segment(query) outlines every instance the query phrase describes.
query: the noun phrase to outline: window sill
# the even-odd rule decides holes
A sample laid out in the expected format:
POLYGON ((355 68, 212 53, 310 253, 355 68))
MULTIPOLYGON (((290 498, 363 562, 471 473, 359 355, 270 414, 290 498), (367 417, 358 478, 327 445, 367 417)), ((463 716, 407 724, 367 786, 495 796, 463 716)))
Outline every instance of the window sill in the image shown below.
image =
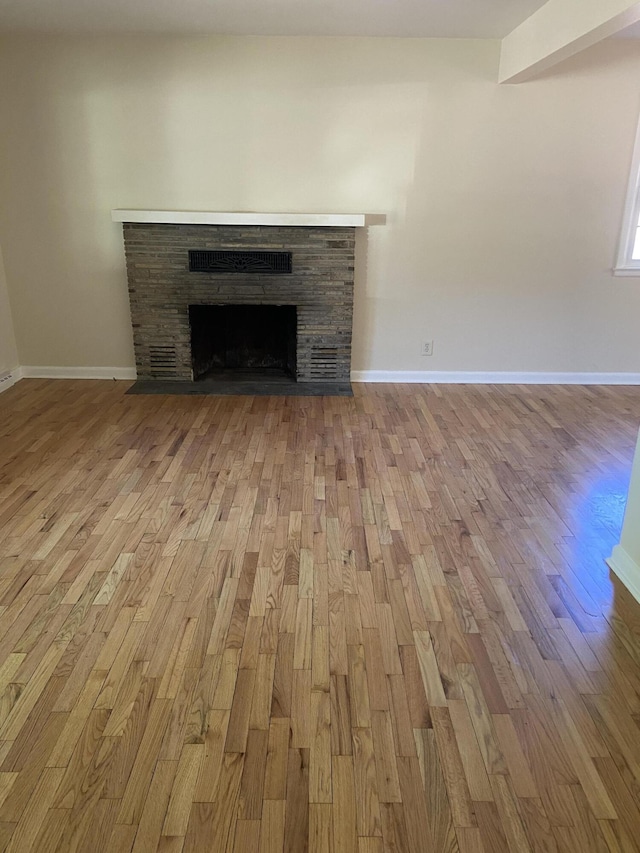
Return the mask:
POLYGON ((636 267, 617 267, 613 268, 612 272, 614 276, 621 277, 640 277, 640 266, 636 267))

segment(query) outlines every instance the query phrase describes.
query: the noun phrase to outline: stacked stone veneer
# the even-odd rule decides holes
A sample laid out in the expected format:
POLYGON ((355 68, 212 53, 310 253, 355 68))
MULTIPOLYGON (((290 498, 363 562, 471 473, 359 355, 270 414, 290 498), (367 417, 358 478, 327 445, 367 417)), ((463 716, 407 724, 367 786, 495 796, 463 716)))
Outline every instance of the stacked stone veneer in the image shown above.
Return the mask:
POLYGON ((260 304, 297 306, 297 379, 309 382, 348 381, 350 374, 353 292, 355 227, 344 227, 173 225, 125 223, 123 228, 137 372, 140 379, 192 380, 190 332, 188 305, 260 304), (292 252, 292 273, 284 275, 189 272, 188 251, 200 249, 284 250, 292 252))

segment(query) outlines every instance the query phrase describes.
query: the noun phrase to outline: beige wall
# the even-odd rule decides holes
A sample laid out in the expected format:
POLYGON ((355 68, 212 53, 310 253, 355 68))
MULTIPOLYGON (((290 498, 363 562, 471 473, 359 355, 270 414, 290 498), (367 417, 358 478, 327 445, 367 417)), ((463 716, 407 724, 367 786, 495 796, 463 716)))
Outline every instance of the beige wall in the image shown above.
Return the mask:
POLYGON ((497 86, 499 43, 458 40, 164 38, 10 38, 0 41, 0 161, 0 232, 22 365, 127 366, 133 363, 121 230, 109 220, 111 207, 234 210, 362 212, 386 214, 387 225, 370 227, 359 243, 353 368, 387 370, 640 371, 640 280, 611 277, 640 101, 640 45, 616 41, 595 48, 543 79, 520 86, 497 86), (420 357, 421 340, 435 339, 434 357, 420 357))
POLYGON ((18 366, 18 358, 12 318, 6 282, 2 252, 0 247, 0 376, 7 372, 12 370, 18 366))

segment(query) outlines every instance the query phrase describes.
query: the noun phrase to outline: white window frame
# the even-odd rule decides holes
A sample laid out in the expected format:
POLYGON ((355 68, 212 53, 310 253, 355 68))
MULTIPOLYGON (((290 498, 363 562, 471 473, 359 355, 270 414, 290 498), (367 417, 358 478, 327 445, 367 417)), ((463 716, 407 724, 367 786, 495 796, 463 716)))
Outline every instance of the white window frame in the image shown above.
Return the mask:
POLYGON ((620 239, 616 264, 613 270, 614 275, 621 276, 640 276, 640 259, 633 259, 632 255, 636 239, 640 217, 640 122, 637 131, 624 211, 621 235, 620 239))

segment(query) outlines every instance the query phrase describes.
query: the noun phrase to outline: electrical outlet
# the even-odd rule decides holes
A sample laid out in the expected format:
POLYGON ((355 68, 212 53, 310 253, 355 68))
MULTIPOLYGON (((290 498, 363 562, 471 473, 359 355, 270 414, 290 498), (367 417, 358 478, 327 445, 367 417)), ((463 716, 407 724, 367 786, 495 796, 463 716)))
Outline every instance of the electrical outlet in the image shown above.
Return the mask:
POLYGON ((423 341, 421 351, 421 355, 426 356, 433 356, 433 340, 423 341))

